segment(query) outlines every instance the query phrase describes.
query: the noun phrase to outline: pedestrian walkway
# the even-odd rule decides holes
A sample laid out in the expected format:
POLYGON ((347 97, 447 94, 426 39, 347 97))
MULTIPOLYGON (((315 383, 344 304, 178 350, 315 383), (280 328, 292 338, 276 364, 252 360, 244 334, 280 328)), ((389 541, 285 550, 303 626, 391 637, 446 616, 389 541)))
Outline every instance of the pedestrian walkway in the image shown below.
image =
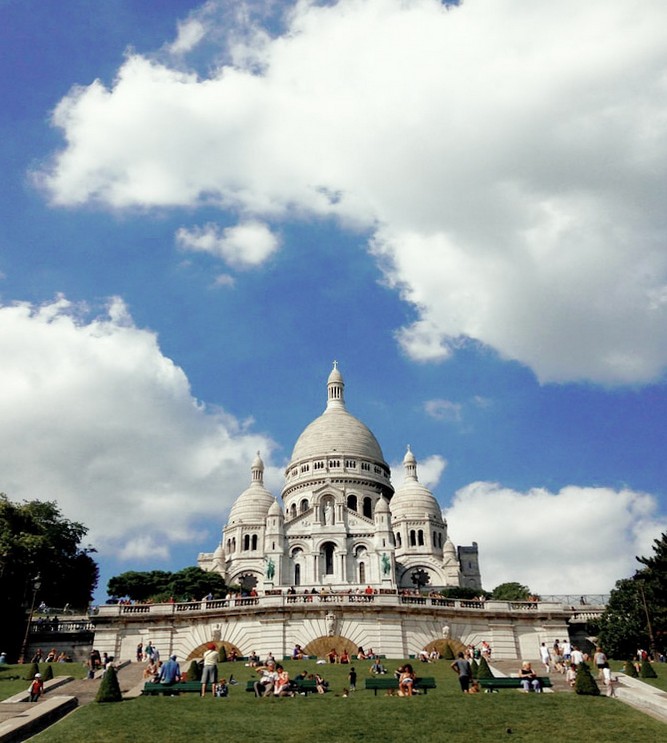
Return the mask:
MULTIPOLYGON (((102 672, 98 672, 95 679, 70 680, 64 683, 62 678, 57 677, 52 681, 45 684, 46 692, 37 703, 27 702, 27 692, 23 692, 0 704, 0 743, 10 742, 15 743, 26 739, 48 727, 79 706, 85 705, 93 701, 98 691, 102 672)), ((126 663, 118 671, 119 684, 124 697, 130 698, 140 692, 143 681, 143 664, 126 663)))

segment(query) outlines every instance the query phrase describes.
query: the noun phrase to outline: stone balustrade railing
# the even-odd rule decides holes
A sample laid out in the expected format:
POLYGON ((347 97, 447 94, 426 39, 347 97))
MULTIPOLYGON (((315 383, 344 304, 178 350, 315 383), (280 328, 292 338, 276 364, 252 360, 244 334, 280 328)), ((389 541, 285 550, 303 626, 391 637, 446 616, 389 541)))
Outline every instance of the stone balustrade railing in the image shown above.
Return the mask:
POLYGON ((66 633, 94 632, 94 623, 89 620, 61 620, 56 623, 49 621, 41 621, 37 620, 30 623, 30 633, 45 633, 49 632, 66 633))
MULTIPOLYGON (((98 617, 109 617, 139 615, 190 615, 196 613, 210 613, 254 607, 261 608, 278 608, 299 605, 305 608, 322 605, 364 605, 371 604, 384 607, 408 606, 417 608, 422 607, 429 609, 440 608, 456 611, 485 611, 521 613, 534 612, 560 612, 573 613, 573 607, 556 602, 535 601, 517 602, 482 600, 449 599, 442 597, 382 593, 368 594, 327 593, 315 594, 306 593, 302 594, 274 594, 252 597, 206 600, 183 603, 145 604, 117 604, 100 606, 95 612, 98 617)), ((586 605, 585 610, 587 615, 599 616, 605 607, 586 605)))

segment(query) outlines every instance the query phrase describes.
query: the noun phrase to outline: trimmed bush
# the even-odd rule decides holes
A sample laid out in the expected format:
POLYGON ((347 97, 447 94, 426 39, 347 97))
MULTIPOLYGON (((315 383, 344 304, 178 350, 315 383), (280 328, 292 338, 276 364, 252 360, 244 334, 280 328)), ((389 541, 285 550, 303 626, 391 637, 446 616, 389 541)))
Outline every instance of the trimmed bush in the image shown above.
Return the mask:
POLYGON ((624 664, 623 671, 625 674, 633 678, 638 678, 638 673, 635 665, 632 660, 626 660, 624 664))
POLYGON ((446 660, 454 660, 455 657, 451 647, 449 643, 446 643, 443 649, 442 658, 446 660))
POLYGON ((109 665, 102 678, 95 700, 98 703, 106 703, 122 701, 122 696, 115 668, 109 665))
POLYGON ((221 645, 218 651, 218 661, 219 663, 223 663, 227 662, 227 653, 226 649, 224 645, 221 645))
POLYGON ((187 677, 188 681, 197 681, 201 679, 201 669, 199 665, 196 660, 192 660, 188 669, 187 673, 187 677))
POLYGON ((479 662, 478 672, 476 677, 477 679, 490 678, 494 677, 492 672, 485 657, 483 655, 479 662))
POLYGON ((641 664, 640 677, 643 678, 657 678, 657 675, 651 664, 649 660, 643 660, 641 664))
POLYGON ((29 665, 29 666, 24 677, 25 680, 32 680, 39 671, 39 667, 37 663, 33 663, 29 665))
POLYGON ((52 680, 54 677, 53 671, 52 664, 48 663, 44 673, 42 675, 42 680, 45 681, 52 680))
POLYGON ((472 671, 472 676, 475 680, 476 679, 478 678, 479 668, 479 664, 474 658, 470 663, 472 671))
POLYGON ((589 666, 585 663, 580 663, 577 668, 574 689, 577 695, 600 695, 600 691, 598 686, 590 671, 589 666))

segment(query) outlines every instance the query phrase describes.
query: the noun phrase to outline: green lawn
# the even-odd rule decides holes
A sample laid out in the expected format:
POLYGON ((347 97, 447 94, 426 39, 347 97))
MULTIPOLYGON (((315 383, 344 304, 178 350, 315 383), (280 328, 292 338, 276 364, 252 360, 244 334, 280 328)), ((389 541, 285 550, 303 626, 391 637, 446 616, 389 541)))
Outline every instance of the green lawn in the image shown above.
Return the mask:
MULTIPOLYGON (((318 668, 330 682, 332 691, 324 695, 275 699, 255 699, 253 694, 245 692, 245 681, 254 676, 241 663, 219 666, 225 677, 233 672, 240 684, 232 687, 228 699, 200 698, 195 695, 142 698, 109 705, 91 704, 80 709, 34 739, 43 743, 100 743, 145 740, 177 740, 194 736, 243 743, 252 738, 270 739, 276 737, 283 743, 301 743, 305 740, 327 743, 398 741, 464 743, 508 739, 507 728, 512 730, 511 740, 541 743, 552 737, 563 743, 578 741, 592 730, 596 743, 626 739, 638 743, 652 743, 667 737, 667 726, 615 700, 604 697, 580 697, 572 693, 524 694, 514 691, 466 696, 460 693, 457 680, 447 661, 427 665, 415 663, 416 674, 435 677, 439 687, 425 695, 409 698, 376 696, 362 688, 370 664, 357 662, 358 690, 345 699, 341 693, 347 682, 348 667, 342 666, 315 666, 314 662, 290 662, 285 664, 293 676, 303 668, 311 672, 318 668)), ((392 670, 399 662, 393 661, 387 664, 392 670)))
MULTIPOLYGON (((30 681, 25 678, 26 674, 31 667, 31 664, 17 665, 4 665, 0 666, 0 700, 7 699, 15 694, 28 689, 30 681)), ((87 672, 86 667, 81 663, 55 663, 49 664, 43 663, 39 665, 41 674, 44 674, 48 665, 52 666, 54 677, 61 676, 71 676, 77 679, 84 678, 87 672)))
MULTIPOLYGON (((663 691, 667 692, 667 663, 653 663, 652 666, 657 675, 657 679, 639 679, 663 691)), ((610 666, 613 673, 622 672, 624 665, 624 663, 620 661, 610 661, 610 666)))

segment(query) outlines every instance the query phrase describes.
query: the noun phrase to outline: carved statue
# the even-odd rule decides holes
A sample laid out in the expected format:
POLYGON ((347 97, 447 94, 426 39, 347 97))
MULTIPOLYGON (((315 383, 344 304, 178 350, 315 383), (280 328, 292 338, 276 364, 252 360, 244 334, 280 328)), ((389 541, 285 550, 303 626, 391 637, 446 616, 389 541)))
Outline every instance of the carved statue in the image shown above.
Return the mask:
POLYGON ((275 564, 272 558, 270 557, 267 559, 266 576, 268 580, 273 580, 275 573, 275 564))
POLYGON ((391 563, 389 558, 386 553, 383 553, 381 558, 382 574, 387 576, 390 572, 391 567, 391 563))
POLYGON ((328 612, 325 617, 327 630, 327 635, 331 637, 336 634, 336 616, 332 612, 328 612))
POLYGON ((442 629, 442 635, 443 639, 449 639, 450 637, 450 628, 448 625, 444 625, 442 629))

